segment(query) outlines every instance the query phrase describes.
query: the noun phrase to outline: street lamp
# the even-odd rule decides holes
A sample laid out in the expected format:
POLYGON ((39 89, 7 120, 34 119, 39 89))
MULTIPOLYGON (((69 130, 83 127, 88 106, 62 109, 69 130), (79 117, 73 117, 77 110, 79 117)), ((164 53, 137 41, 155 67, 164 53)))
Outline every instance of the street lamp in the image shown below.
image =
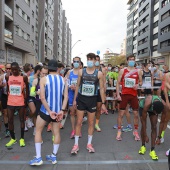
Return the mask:
POLYGON ((82 40, 80 40, 76 41, 76 43, 71 47, 71 51, 75 45, 82 40))
POLYGON ((40 28, 39 41, 39 45, 38 43, 39 49, 39 54, 38 52, 39 60, 41 63, 41 46, 42 32, 45 21, 46 15, 46 13, 48 17, 49 13, 49 10, 52 6, 54 2, 54 0, 53 0, 50 5, 47 11, 47 14, 46 12, 40 28))

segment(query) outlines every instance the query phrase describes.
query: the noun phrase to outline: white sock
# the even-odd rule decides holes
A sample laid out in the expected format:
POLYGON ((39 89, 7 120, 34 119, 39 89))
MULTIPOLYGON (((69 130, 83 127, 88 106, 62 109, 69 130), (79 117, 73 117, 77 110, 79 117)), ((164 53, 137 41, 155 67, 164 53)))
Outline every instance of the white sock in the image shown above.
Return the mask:
POLYGON ((53 144, 53 152, 52 156, 56 156, 57 153, 59 148, 59 144, 53 144))
POLYGON ((36 158, 40 158, 41 156, 41 143, 35 143, 36 154, 36 158))
POLYGON ((93 135, 92 137, 92 135, 88 135, 88 144, 91 144, 92 140, 93 135))
POLYGON ((75 134, 75 145, 78 145, 79 136, 76 136, 75 134))

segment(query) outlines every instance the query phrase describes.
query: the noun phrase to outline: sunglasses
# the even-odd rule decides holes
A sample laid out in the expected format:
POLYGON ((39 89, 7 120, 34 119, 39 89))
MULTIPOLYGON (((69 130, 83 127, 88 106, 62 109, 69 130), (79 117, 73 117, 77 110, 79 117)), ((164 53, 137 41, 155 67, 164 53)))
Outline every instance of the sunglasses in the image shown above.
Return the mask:
POLYGON ((79 63, 79 61, 72 61, 75 63, 79 63))

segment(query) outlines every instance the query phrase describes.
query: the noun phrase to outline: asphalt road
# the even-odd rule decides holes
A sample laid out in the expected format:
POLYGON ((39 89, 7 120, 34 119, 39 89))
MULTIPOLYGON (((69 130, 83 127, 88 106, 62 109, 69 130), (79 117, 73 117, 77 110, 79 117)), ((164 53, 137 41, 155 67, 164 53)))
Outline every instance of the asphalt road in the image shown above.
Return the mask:
MULTIPOLYGON (((37 167, 33 167, 28 164, 29 160, 31 160, 35 154, 33 131, 33 128, 29 129, 25 134, 26 147, 22 148, 19 145, 19 143, 15 144, 12 149, 8 149, 4 146, 9 140, 9 138, 4 138, 4 129, 3 124, 0 134, 1 138, 0 143, 0 170, 54 170, 54 169, 61 170, 168 170, 168 160, 165 155, 165 151, 170 147, 169 140, 170 142, 170 130, 167 128, 165 135, 165 142, 159 146, 156 146, 156 152, 159 157, 159 161, 152 161, 149 155, 150 144, 146 144, 147 151, 144 156, 139 155, 138 151, 141 145, 140 141, 135 141, 132 132, 123 133, 123 141, 116 141, 116 133, 117 131, 112 128, 115 123, 116 125, 117 113, 114 114, 102 115, 100 125, 102 132, 95 132, 93 138, 92 142, 96 151, 94 154, 90 153, 86 150, 87 138, 87 122, 83 124, 82 129, 82 137, 79 141, 80 152, 76 156, 72 156, 70 152, 74 143, 74 139, 69 138, 71 132, 71 128, 70 117, 68 116, 65 122, 64 127, 61 131, 62 141, 59 149, 58 156, 58 164, 53 165, 45 161, 45 155, 51 153, 52 149, 51 132, 46 132, 46 129, 44 129, 43 136, 42 153, 42 157, 44 161, 43 165, 37 167)), ((17 139, 21 138, 20 137, 19 121, 18 116, 15 116, 15 130, 17 139)), ((148 120, 147 126, 148 130, 148 134, 150 135, 150 125, 148 120)), ((124 120, 124 125, 126 125, 126 120, 124 120)))

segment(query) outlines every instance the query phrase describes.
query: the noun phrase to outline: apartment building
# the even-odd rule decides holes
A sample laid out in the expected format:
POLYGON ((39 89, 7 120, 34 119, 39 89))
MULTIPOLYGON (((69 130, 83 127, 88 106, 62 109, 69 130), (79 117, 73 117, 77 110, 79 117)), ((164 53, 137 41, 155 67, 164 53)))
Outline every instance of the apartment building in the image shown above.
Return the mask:
MULTIPOLYGON (((4 0, 0 2, 0 20, 1 24, 0 31, 0 63, 10 63, 14 61, 18 62, 21 65, 28 63, 36 64, 37 61, 46 62, 54 57, 58 60, 62 61, 62 17, 63 13, 61 0, 4 0)), ((71 54, 71 51, 66 50, 68 54, 71 54)), ((69 33, 71 34, 71 30, 69 33)), ((67 57, 71 57, 71 55, 67 57)))
POLYGON ((129 9, 129 13, 127 17, 127 55, 131 54, 135 54, 137 62, 147 62, 150 60, 152 60, 162 65, 166 63, 170 64, 170 9, 170 1, 168 0, 130 0, 128 1, 129 9), (131 32, 128 31, 131 30, 131 32))
POLYGON ((126 38, 124 38, 122 43, 121 44, 121 50, 120 55, 122 56, 126 56, 126 38))
POLYGON ((35 50, 37 50, 38 46, 36 42, 37 23, 36 23, 38 16, 37 1, 34 2, 30 0, 21 0, 23 1, 17 0, 3 0, 5 1, 0 1, 0 21, 1 25, 0 30, 0 63, 10 63, 15 61, 19 63, 21 65, 25 63, 26 62, 35 63, 37 59, 35 50), (34 48, 33 49, 32 44, 34 44, 34 48))
POLYGON ((103 62, 102 63, 106 66, 107 66, 109 61, 111 58, 112 57, 120 55, 117 53, 110 52, 108 49, 103 56, 103 62))

